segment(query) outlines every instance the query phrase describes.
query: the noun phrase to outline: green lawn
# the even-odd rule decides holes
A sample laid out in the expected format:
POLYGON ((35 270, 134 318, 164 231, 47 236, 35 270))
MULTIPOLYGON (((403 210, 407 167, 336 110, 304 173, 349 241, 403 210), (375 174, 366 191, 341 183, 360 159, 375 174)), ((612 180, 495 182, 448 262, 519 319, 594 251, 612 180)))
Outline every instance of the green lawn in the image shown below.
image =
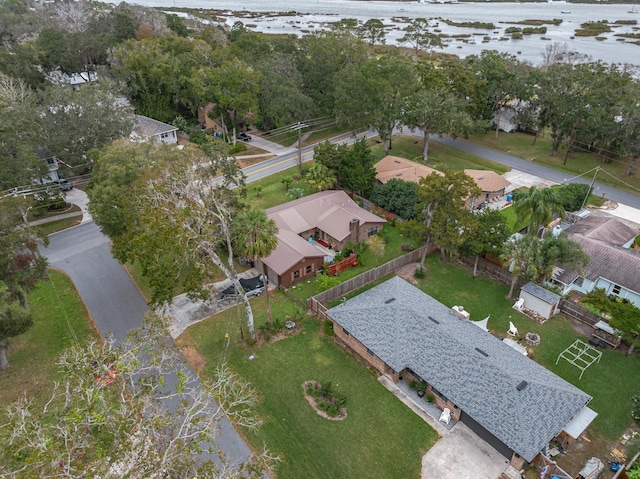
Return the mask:
MULTIPOLYGON (((291 183, 290 188, 303 188, 305 192, 305 196, 315 192, 314 190, 307 188, 304 182, 300 177, 298 167, 296 166, 253 182, 247 184, 247 190, 246 203, 256 208, 265 209, 281 204, 292 201, 292 198, 288 197, 285 186, 282 182, 283 178, 288 177, 293 178, 297 176, 298 180, 291 183), (260 186, 260 191, 256 190, 256 186, 260 186)), ((309 168, 309 164, 305 164, 303 168, 309 168)))
POLYGON ((35 291, 30 294, 28 299, 35 325, 24 334, 11 340, 7 356, 11 367, 7 370, 0 372, 0 404, 5 405, 25 395, 38 403, 43 404, 49 396, 54 380, 63 380, 56 364, 58 357, 63 350, 73 344, 77 340, 81 342, 99 338, 87 311, 70 279, 61 272, 49 270, 49 279, 40 283, 35 291))
POLYGON ((72 226, 78 225, 82 220, 82 215, 74 217, 68 218, 53 221, 39 225, 36 228, 44 234, 47 235, 66 229, 72 226))
MULTIPOLYGON (((447 167, 455 171, 467 169, 480 169, 493 170, 500 174, 510 171, 509 167, 456 149, 445 146, 435 142, 431 141, 429 145, 429 156, 426 164, 433 168, 441 170, 447 167)), ((392 147, 388 154, 401 157, 414 161, 421 162, 423 140, 419 137, 404 135, 393 136, 392 147)), ((371 149, 377 162, 385 156, 384 148, 378 137, 370 140, 371 149)))
POLYGON ((513 233, 520 231, 527 226, 527 220, 521 221, 522 222, 517 222, 516 214, 514 208, 511 206, 501 209, 501 213, 504 218, 510 231, 513 233))
MULTIPOLYGON (((540 138, 536 141, 536 145, 532 145, 533 136, 525 133, 508 133, 500 132, 498 139, 495 139, 495 132, 491 131, 483 135, 472 136, 469 140, 475 143, 550 167, 567 173, 568 178, 585 173, 599 166, 605 171, 598 174, 596 180, 601 183, 637 194, 640 187, 640 175, 626 176, 627 161, 617 159, 605 164, 597 155, 586 152, 571 152, 566 165, 562 165, 566 151, 565 147, 560 149, 558 156, 550 157, 550 140, 549 136, 540 138)), ((593 173, 589 173, 583 177, 589 179, 593 178, 593 173)))
POLYGON ((579 380, 580 370, 563 360, 555 364, 558 355, 577 339, 588 340, 573 329, 571 321, 560 316, 553 317, 542 326, 511 308, 514 301, 507 299, 508 285, 481 277, 473 279, 468 271, 440 262, 434 254, 427 258, 427 277, 420 283, 419 287, 447 306, 461 305, 470 312, 472 320, 481 320, 490 314, 489 329, 505 337, 511 320, 523 336, 526 332, 537 332, 541 337, 541 345, 535 348, 530 357, 592 396, 590 407, 599 414, 593 424, 595 431, 610 440, 619 437, 631 422, 632 396, 638 394, 637 386, 640 382, 640 357, 636 354, 630 358, 615 350, 604 350, 600 363, 592 365, 579 380))
MULTIPOLYGON (((302 331, 296 335, 256 349, 246 349, 239 343, 237 311, 233 309, 191 327, 178 340, 179 346, 190 351, 197 350, 206 364, 200 373, 206 377, 210 375, 223 354, 233 369, 252 383, 263 397, 257 411, 266 422, 258 432, 242 431, 255 449, 265 445, 284 459, 277 470, 277 479, 321 478, 332 479, 371 478, 402 479, 419 476, 421 457, 437 441, 437 434, 428 425, 381 385, 373 373, 323 334, 316 319, 304 318, 302 331), (321 382, 331 380, 334 390, 346 396, 347 418, 343 421, 329 421, 317 415, 303 397, 302 382, 315 379, 321 382), (231 335, 231 346, 224 352, 224 334, 227 330, 231 335)), ((274 316, 283 318, 295 308, 280 292, 271 296, 274 316)), ((264 298, 254 298, 252 304, 258 323, 264 320, 264 298)))

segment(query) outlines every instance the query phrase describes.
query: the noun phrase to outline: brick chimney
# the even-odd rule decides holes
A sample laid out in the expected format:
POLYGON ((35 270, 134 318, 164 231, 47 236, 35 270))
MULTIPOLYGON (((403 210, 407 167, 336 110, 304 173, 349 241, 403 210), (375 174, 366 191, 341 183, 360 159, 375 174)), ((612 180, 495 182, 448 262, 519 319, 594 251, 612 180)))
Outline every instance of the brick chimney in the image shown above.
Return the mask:
POLYGON ((349 226, 350 232, 350 237, 353 242, 357 244, 359 241, 359 219, 357 218, 353 218, 350 222, 349 226))

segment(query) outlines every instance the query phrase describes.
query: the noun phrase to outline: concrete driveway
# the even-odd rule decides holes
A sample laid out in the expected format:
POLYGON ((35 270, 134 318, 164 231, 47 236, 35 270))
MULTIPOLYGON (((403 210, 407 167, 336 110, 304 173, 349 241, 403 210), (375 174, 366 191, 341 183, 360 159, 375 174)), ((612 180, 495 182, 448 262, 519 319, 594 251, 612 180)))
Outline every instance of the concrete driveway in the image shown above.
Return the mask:
POLYGON ((472 432, 465 424, 458 422, 452 429, 442 436, 434 446, 422 458, 422 479, 498 479, 508 465, 507 459, 472 432))
POLYGON ((381 375, 377 380, 433 428, 440 437, 436 444, 422 457, 421 479, 498 479, 509 465, 509 461, 479 437, 464 424, 458 421, 450 430, 432 416, 412 397, 415 393, 407 393, 399 385, 392 382, 387 376, 381 375))

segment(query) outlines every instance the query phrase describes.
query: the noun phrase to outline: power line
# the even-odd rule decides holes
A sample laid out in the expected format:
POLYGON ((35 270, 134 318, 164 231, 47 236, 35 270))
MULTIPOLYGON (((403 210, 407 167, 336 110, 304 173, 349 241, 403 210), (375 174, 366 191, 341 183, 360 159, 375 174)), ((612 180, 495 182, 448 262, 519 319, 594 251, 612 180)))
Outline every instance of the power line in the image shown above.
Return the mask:
POLYGON ((301 128, 311 127, 334 123, 336 119, 331 116, 327 115, 327 116, 309 119, 293 123, 265 132, 261 135, 264 137, 277 136, 282 134, 289 133, 296 131, 301 128))
MULTIPOLYGON (((596 171, 596 175, 598 172, 602 172, 626 186, 636 191, 640 192, 640 189, 635 186, 628 183, 612 174, 602 167, 600 166, 596 166, 590 170, 570 178, 563 180, 563 184, 577 178, 584 176, 596 171)), ((595 179, 595 174, 594 177, 595 179)))

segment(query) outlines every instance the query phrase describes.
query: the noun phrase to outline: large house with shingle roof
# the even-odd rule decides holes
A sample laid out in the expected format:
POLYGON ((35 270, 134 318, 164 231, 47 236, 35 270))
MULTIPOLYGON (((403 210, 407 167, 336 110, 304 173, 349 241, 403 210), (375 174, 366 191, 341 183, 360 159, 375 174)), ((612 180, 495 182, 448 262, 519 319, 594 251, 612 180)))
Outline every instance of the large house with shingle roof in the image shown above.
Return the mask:
POLYGON ((628 300, 640 308, 640 254, 628 248, 640 232, 616 218, 590 215, 565 230, 569 239, 577 242, 590 259, 583 272, 579 272, 558 268, 554 269, 553 282, 563 288, 563 294, 573 290, 586 294, 597 288, 603 288, 607 295, 614 295, 628 300))
POLYGON ((321 270, 330 250, 341 251, 350 241, 356 244, 381 231, 386 220, 362 208, 343 191, 331 190, 316 193, 281 205, 270 208, 266 211, 268 218, 273 219, 279 228, 278 237, 278 245, 271 255, 263 259, 269 281, 274 284, 289 287, 301 281, 314 278, 317 272, 321 270))
POLYGON ((457 315, 452 310, 399 277, 395 277, 327 311, 327 315, 333 322, 336 336, 376 369, 396 382, 413 378, 425 380, 439 407, 449 407, 453 420, 460 420, 510 461, 518 469, 530 462, 559 434, 566 434, 576 439, 598 414, 587 407, 591 397, 582 391, 504 343, 472 322, 457 315))

